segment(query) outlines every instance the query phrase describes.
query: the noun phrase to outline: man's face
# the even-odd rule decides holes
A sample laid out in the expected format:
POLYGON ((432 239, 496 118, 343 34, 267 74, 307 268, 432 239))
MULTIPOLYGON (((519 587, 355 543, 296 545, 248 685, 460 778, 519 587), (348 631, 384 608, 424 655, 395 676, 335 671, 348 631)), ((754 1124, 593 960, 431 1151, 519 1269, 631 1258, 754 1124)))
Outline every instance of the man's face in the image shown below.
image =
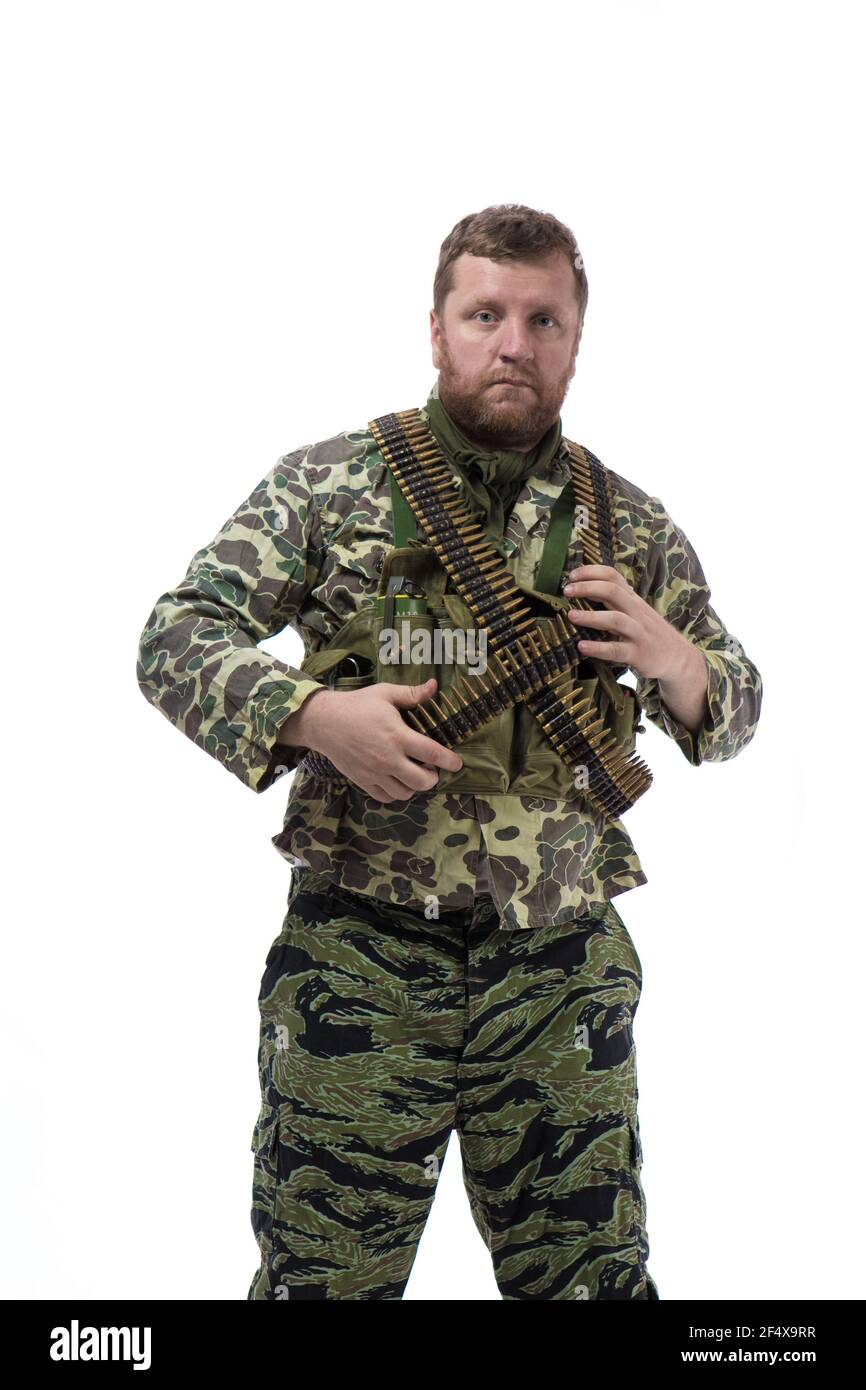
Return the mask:
POLYGON ((468 437, 484 449, 528 452, 558 418, 574 371, 582 326, 571 264, 564 253, 556 252, 541 262, 498 262, 464 253, 452 265, 454 287, 445 300, 441 323, 433 309, 430 314, 433 364, 439 371, 439 394, 444 408, 468 437), (526 385, 501 384, 510 378, 526 385))

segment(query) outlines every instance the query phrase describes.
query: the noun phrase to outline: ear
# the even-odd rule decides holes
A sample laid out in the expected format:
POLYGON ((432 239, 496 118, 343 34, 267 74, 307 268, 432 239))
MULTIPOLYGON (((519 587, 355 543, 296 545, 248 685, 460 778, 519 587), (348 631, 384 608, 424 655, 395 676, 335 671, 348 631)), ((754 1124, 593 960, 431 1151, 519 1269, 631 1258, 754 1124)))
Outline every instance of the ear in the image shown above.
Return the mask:
POLYGON ((439 351, 440 331, 436 316, 435 310, 430 309, 430 329, 432 352, 432 358, 433 366, 438 370, 440 366, 439 355, 439 351))
POLYGON ((576 372, 576 359, 578 354, 580 342, 582 336, 583 326, 583 320, 581 320, 577 332, 574 350, 574 359, 569 379, 570 381, 576 372))

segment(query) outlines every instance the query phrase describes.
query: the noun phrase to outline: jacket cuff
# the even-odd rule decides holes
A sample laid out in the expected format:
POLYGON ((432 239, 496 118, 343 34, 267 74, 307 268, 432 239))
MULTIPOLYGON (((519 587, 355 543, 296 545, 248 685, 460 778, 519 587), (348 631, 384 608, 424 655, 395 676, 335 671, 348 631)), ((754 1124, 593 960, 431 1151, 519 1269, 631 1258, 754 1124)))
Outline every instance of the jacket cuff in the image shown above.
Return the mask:
POLYGON ((718 658, 716 653, 700 647, 707 669, 707 701, 708 709, 703 722, 699 729, 693 732, 672 714, 661 698, 658 681, 654 678, 646 682, 640 698, 644 713, 675 741, 690 764, 696 767, 711 755, 717 736, 724 727, 726 715, 723 697, 725 687, 724 674, 717 664, 718 658))
POLYGON ((303 678, 290 681, 269 679, 261 682, 250 698, 248 709, 250 736, 247 747, 247 775, 241 774, 241 779, 254 791, 261 793, 296 767, 309 751, 306 747, 277 743, 279 730, 288 718, 299 710, 309 696, 328 687, 312 679, 303 678))

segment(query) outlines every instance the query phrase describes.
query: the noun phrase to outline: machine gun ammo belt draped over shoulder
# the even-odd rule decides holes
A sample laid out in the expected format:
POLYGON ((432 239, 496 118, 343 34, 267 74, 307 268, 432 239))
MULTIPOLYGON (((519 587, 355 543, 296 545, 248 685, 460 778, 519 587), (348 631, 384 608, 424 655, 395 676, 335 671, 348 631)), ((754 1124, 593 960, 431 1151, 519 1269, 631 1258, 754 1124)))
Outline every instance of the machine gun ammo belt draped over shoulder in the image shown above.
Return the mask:
MULTIPOLYGON (((403 715, 413 728, 450 748, 516 700, 527 705, 566 764, 573 770, 586 767, 587 786, 581 789, 596 809, 610 816, 621 816, 651 784, 652 774, 635 751, 626 752, 607 729, 580 685, 563 699, 557 692, 558 677, 581 660, 577 645, 580 634, 561 613, 554 618, 557 637, 552 642, 539 629, 509 570, 484 537, 482 526, 454 496, 453 472, 417 408, 371 420, 368 427, 430 543, 493 649, 485 676, 474 674, 403 715)), ((582 542, 587 563, 613 564, 613 500, 605 467, 568 441, 574 498, 588 509, 588 522, 582 542)), ((592 662, 601 682, 617 683, 602 662, 592 662)), ((573 607, 591 607, 584 600, 574 600, 573 607)))
MULTIPOLYGON (((575 796, 584 795, 596 811, 611 817, 620 817, 651 786, 652 773, 635 751, 617 740, 595 703, 602 690, 621 708, 624 691, 605 662, 588 660, 577 650, 580 637, 601 638, 599 630, 575 628, 559 610, 543 629, 509 570, 487 539, 482 525, 455 495, 455 474, 418 408, 374 418, 368 426, 390 471, 395 509, 408 507, 478 627, 487 631, 487 672, 464 675, 414 709, 401 712, 411 728, 452 749, 503 711, 523 702, 570 772, 581 773, 581 784, 575 779, 575 796), (575 672, 582 661, 598 673, 588 694, 575 672)), ((613 564, 613 498, 607 469, 587 450, 567 439, 573 500, 585 509, 582 546, 585 563, 613 564)), ((324 774, 332 764, 312 751, 302 765, 324 774)), ((597 604, 573 598, 570 607, 592 610, 597 604)), ((562 564, 547 578, 550 589, 559 582, 562 564)), ((539 569, 549 569, 543 556, 539 569)))

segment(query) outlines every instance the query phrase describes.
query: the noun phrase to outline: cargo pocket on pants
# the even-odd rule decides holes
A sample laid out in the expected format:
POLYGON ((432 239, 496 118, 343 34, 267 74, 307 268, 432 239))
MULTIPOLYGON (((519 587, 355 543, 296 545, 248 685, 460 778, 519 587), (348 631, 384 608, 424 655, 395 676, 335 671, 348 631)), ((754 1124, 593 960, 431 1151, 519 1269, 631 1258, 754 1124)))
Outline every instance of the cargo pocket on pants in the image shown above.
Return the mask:
POLYGON ((649 1246, 646 1225, 646 1203, 642 1180, 642 1165, 643 1157, 638 1118, 635 1114, 629 1116, 632 1200, 633 1204, 633 1234, 635 1243, 639 1253, 641 1269, 647 1280, 647 1292, 645 1296, 649 1299, 658 1299, 658 1292, 646 1269, 646 1264, 649 1254, 649 1246))
POLYGON ((630 958, 630 965, 635 977, 638 999, 642 990, 643 980, 642 962, 632 937, 624 921, 611 900, 607 900, 605 907, 606 916, 624 943, 626 959, 630 958))
POLYGON ((269 1103, 263 1103, 255 1125, 250 1146, 255 1156, 254 1164, 251 1224, 263 1258, 267 1258, 271 1254, 273 1246, 273 1228, 278 1182, 278 1148, 280 1133, 280 1108, 269 1103))

